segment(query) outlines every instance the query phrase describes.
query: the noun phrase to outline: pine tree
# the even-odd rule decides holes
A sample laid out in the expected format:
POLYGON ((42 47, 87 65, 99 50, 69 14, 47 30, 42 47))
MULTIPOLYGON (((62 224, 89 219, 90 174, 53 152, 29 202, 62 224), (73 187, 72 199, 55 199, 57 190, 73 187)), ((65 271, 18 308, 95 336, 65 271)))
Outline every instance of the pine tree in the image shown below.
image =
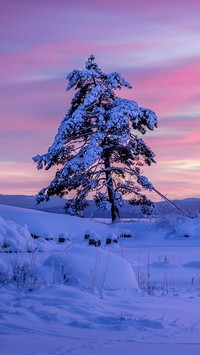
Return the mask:
POLYGON ((147 130, 153 130, 157 125, 157 117, 152 110, 139 107, 136 102, 116 96, 115 90, 125 87, 132 88, 117 71, 106 75, 95 62, 95 58, 92 54, 86 63, 85 69, 72 71, 67 75, 68 83, 67 90, 73 89, 77 90, 67 114, 61 123, 52 145, 45 154, 36 156, 32 159, 37 163, 37 169, 49 169, 54 165, 60 166, 48 187, 42 189, 36 197, 38 203, 49 200, 49 196, 56 195, 62 197, 69 194, 75 193, 74 197, 67 200, 66 213, 82 216, 85 208, 88 204, 86 198, 93 198, 99 209, 110 209, 113 222, 119 219, 119 207, 123 205, 124 197, 128 197, 131 204, 140 204, 144 209, 151 208, 152 202, 142 193, 143 189, 151 190, 153 187, 151 183, 145 176, 141 175, 141 166, 150 165, 154 160, 155 155, 138 134, 144 135, 147 130))

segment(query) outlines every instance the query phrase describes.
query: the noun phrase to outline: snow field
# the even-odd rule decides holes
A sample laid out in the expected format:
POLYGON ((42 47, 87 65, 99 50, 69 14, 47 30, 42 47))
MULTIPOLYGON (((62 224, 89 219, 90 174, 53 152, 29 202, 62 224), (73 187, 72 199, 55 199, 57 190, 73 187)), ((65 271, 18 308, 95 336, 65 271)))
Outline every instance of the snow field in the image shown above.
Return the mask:
POLYGON ((103 223, 66 216, 22 209, 6 206, 0 206, 0 232, 1 236, 0 281, 1 290, 0 307, 0 342, 2 354, 46 355, 85 354, 93 355, 108 354, 112 351, 117 355, 124 351, 128 354, 180 355, 199 354, 200 313, 199 308, 200 286, 200 219, 179 218, 169 221, 147 220, 110 225, 103 223), (95 232, 102 242, 100 247, 91 246, 84 237, 87 232, 93 237, 95 232), (112 239, 117 238, 118 243, 105 244, 108 237, 112 239), (119 238, 125 231, 131 233, 131 238, 119 238), (57 238, 61 235, 67 239, 64 243, 59 243, 57 238), (38 235, 39 239, 32 239, 31 234, 38 235), (2 248, 3 243, 7 243, 8 247, 2 248), (29 246, 33 249, 27 252, 29 246), (13 252, 8 253, 10 247, 13 252))

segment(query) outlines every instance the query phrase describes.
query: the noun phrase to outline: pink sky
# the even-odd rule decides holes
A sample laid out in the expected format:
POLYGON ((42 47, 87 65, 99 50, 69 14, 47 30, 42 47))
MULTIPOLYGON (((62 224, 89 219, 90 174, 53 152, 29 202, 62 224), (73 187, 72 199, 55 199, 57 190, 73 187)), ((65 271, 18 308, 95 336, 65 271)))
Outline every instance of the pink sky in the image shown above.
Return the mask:
POLYGON ((54 175, 53 171, 38 171, 32 160, 32 156, 46 152, 56 133, 57 129, 69 106, 71 95, 65 91, 67 83, 65 77, 73 68, 82 68, 88 56, 94 54, 99 65, 105 72, 118 71, 133 85, 133 90, 123 90, 123 96, 137 101, 140 106, 152 108, 157 114, 159 122, 158 129, 146 136, 146 141, 156 154, 157 164, 143 170, 157 189, 171 198, 200 197, 199 181, 200 177, 200 141, 199 137, 200 129, 200 0, 170 0, 166 1, 154 0, 126 0, 122 1, 110 0, 102 0, 98 3, 91 0, 37 0, 33 1, 21 0, 8 0, 0 2, 0 91, 0 113, 1 117, 0 144, 0 194, 23 194, 32 195, 47 184, 54 175))

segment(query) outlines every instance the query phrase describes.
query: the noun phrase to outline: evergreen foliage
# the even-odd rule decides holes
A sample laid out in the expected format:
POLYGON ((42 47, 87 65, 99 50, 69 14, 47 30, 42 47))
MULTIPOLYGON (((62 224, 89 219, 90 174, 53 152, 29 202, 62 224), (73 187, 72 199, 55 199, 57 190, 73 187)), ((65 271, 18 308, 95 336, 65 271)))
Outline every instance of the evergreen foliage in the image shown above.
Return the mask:
POLYGON ((144 135, 147 130, 153 130, 157 125, 157 117, 152 110, 139 107, 136 102, 116 96, 115 91, 124 87, 131 88, 131 85, 123 79, 117 71, 106 75, 95 62, 95 58, 92 54, 86 63, 85 69, 72 71, 67 75, 68 83, 67 90, 74 88, 76 92, 69 109, 59 128, 53 143, 45 154, 36 156, 32 159, 37 163, 37 169, 49 169, 54 165, 60 166, 48 187, 41 189, 36 198, 38 203, 48 200, 50 196, 55 195, 62 197, 69 194, 75 193, 74 198, 69 199, 66 206, 66 213, 82 216, 87 203, 86 198, 92 196, 100 209, 110 209, 113 222, 119 218, 119 207, 123 205, 123 198, 127 196, 132 204, 141 204, 145 209, 153 207, 151 201, 142 193, 143 189, 151 190, 153 187, 151 183, 146 177, 141 175, 140 167, 151 164, 154 160, 155 155, 152 151, 137 134, 144 135))

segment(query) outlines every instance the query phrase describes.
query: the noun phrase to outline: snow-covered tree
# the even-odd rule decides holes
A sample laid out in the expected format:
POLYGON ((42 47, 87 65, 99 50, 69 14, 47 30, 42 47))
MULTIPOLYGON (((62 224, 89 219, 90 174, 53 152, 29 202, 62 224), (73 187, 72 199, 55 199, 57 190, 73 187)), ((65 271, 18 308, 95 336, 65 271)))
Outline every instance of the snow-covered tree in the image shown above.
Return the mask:
POLYGON ((87 203, 86 197, 94 199, 99 209, 110 209, 113 222, 119 218, 119 207, 123 205, 124 197, 128 198, 132 204, 141 204, 145 209, 152 206, 151 201, 142 193, 143 189, 151 190, 153 186, 145 176, 141 175, 141 167, 153 163, 155 155, 138 134, 143 135, 147 130, 153 130, 157 125, 157 117, 152 110, 139 107, 136 102, 116 96, 115 90, 125 87, 132 88, 118 72, 107 74, 102 71, 96 63, 92 54, 87 61, 84 70, 74 70, 67 75, 68 83, 67 90, 74 88, 77 92, 72 100, 70 108, 61 123, 52 145, 45 154, 36 156, 32 159, 37 163, 37 169, 49 169, 54 165, 60 166, 48 187, 41 189, 36 198, 38 203, 48 200, 50 196, 55 195, 62 197, 74 193, 73 198, 68 199, 66 207, 66 213, 82 216, 87 203))

